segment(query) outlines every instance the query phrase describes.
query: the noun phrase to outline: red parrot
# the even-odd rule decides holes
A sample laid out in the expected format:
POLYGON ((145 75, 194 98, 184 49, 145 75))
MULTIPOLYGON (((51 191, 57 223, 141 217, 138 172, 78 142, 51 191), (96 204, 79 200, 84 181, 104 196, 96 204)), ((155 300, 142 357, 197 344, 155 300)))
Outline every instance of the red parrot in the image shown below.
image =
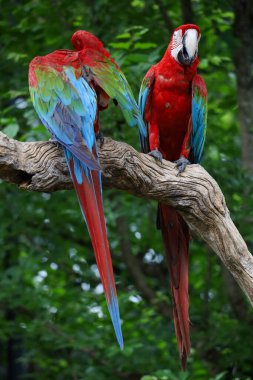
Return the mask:
POLYGON ((132 126, 137 124, 145 135, 145 126, 141 115, 130 88, 123 73, 98 38, 86 31, 77 31, 72 37, 72 43, 76 51, 66 50, 59 50, 42 57, 35 57, 31 62, 29 68, 29 85, 32 101, 35 109, 42 122, 52 135, 54 139, 62 145, 84 219, 88 227, 110 314, 119 344, 123 349, 123 342, 117 297, 112 265, 103 210, 101 175, 96 139, 96 137, 104 140, 99 131, 99 111, 108 107, 110 97, 119 105, 127 121, 132 126))
MULTIPOLYGON (((199 163, 202 157, 205 137, 207 108, 207 92, 204 80, 197 73, 197 68, 199 64, 198 55, 198 45, 200 38, 200 28, 192 24, 186 24, 175 29, 167 49, 161 61, 150 68, 143 80, 139 96, 139 104, 147 129, 146 133, 147 137, 140 132, 140 139, 142 151, 149 154, 159 161, 163 159, 175 162, 179 174, 183 172, 189 163, 199 163)), ((159 202, 158 208, 157 225, 161 230, 169 268, 173 308, 173 316, 182 369, 185 370, 187 358, 190 354, 188 280, 188 256, 190 236, 188 226, 174 208, 159 202)))

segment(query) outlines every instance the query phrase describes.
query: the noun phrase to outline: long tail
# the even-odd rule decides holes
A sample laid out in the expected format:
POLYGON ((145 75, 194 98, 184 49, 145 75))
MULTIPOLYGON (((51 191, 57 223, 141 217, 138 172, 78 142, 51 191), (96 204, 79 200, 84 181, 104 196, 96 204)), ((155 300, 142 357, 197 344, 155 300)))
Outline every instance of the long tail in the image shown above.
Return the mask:
POLYGON ((190 239, 188 226, 174 208, 163 204, 158 204, 158 228, 161 228, 169 268, 173 306, 173 315, 175 330, 179 351, 182 369, 186 371, 186 362, 190 352, 189 320, 188 307, 189 309, 188 286, 188 262, 189 240, 190 239))
POLYGON ((122 350, 123 348, 123 340, 120 322, 120 317, 112 264, 107 235, 103 209, 101 185, 101 173, 98 171, 90 170, 85 166, 67 150, 65 148, 65 153, 76 192, 84 218, 86 222, 91 239, 98 268, 103 286, 108 307, 117 339, 122 350))

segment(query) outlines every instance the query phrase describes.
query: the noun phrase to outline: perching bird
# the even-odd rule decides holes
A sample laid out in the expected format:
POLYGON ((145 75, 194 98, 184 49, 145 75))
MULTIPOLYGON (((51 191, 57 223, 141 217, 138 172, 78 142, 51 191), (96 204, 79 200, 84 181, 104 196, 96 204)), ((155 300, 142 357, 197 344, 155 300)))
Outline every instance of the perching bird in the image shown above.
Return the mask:
POLYGON ((77 31, 72 37, 72 43, 76 51, 66 50, 59 50, 42 57, 35 57, 31 62, 29 68, 29 85, 32 101, 35 109, 42 122, 51 133, 54 139, 63 146, 66 159, 83 215, 89 231, 109 310, 115 331, 120 347, 123 348, 123 342, 116 290, 103 210, 102 198, 101 175, 96 140, 96 136, 101 139, 101 135, 99 131, 99 111, 107 108, 111 97, 119 105, 127 121, 131 126, 138 125, 141 133, 146 133, 143 120, 125 77, 100 40, 87 31, 77 31))
MULTIPOLYGON (((207 92, 204 80, 197 73, 197 68, 199 64, 198 55, 198 45, 200 38, 200 30, 198 26, 191 24, 179 26, 174 32, 167 49, 161 61, 150 68, 143 80, 139 96, 139 104, 147 129, 148 138, 140 132, 140 138, 142 151, 149 154, 159 160, 165 159, 176 163, 178 174, 184 171, 187 165, 191 163, 199 163, 202 158, 205 136, 207 109, 207 92)), ((158 207, 157 223, 162 233, 169 269, 172 295, 174 323, 182 367, 185 371, 187 358, 190 352, 189 321, 188 310, 189 306, 188 293, 188 266, 189 232, 188 227, 181 216, 170 206, 160 203, 158 207)))

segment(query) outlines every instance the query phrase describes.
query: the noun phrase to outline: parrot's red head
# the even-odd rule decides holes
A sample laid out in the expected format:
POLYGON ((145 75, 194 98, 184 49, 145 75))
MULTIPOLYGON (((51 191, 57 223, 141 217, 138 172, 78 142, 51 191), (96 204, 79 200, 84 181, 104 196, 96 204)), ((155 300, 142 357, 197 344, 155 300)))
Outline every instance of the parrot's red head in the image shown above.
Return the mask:
POLYGON ((103 52, 105 51, 105 49, 101 41, 95 36, 89 32, 81 30, 75 32, 72 37, 71 40, 73 46, 76 51, 80 51, 84 49, 92 49, 103 52))
POLYGON ((169 45, 171 52, 172 57, 179 63, 184 66, 190 66, 195 60, 197 56, 198 52, 198 44, 201 36, 199 27, 193 24, 186 24, 179 27, 175 30, 173 34, 169 45))

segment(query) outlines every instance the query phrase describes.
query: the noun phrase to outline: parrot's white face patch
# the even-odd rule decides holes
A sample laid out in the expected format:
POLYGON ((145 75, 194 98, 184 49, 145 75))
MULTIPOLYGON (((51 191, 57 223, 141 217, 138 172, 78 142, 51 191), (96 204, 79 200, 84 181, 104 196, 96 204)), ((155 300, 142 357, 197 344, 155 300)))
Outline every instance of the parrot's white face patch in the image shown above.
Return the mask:
POLYGON ((182 48, 183 47, 182 40, 182 30, 180 29, 178 30, 177 30, 173 33, 172 42, 172 46, 171 53, 174 59, 177 61, 177 56, 179 52, 182 48))

